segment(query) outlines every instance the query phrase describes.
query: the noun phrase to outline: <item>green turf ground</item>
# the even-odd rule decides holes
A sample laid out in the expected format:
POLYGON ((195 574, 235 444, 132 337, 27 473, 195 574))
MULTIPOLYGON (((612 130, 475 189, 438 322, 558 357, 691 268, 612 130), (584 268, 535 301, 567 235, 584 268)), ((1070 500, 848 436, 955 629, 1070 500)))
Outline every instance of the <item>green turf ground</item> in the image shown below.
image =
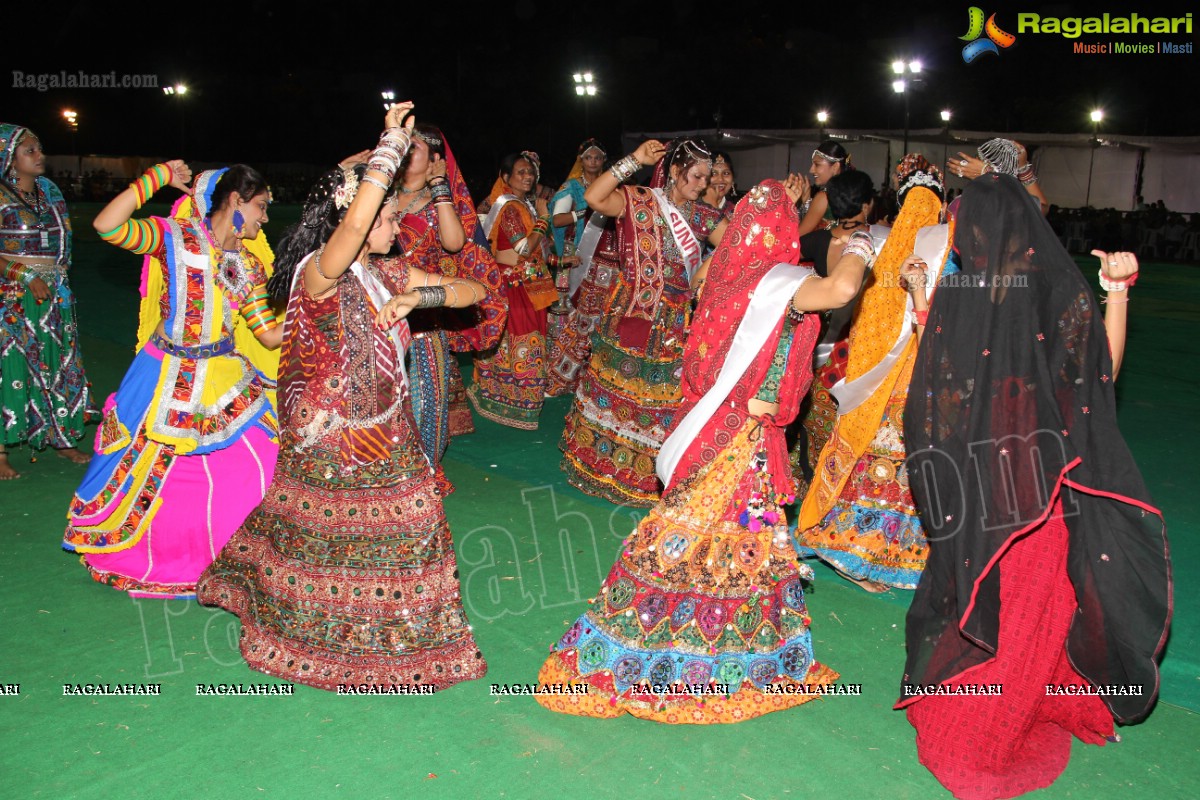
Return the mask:
MULTIPOLYGON (((20 696, 0 696, 0 798, 520 798, 922 798, 948 796, 916 759, 913 731, 901 713, 892 711, 904 658, 903 621, 909 593, 871 596, 821 569, 809 601, 817 656, 863 687, 862 697, 830 698, 732 726, 670 727, 633 719, 598 721, 551 714, 526 697, 491 697, 490 683, 532 683, 549 646, 582 610, 638 516, 570 489, 558 469, 557 439, 568 404, 562 398, 547 403, 539 432, 514 431, 477 419, 478 432, 452 442, 445 468, 459 490, 445 502, 460 560, 465 602, 490 669, 487 677, 429 697, 341 697, 298 685, 292 697, 197 698, 195 684, 274 681, 244 667, 236 648, 237 618, 190 602, 136 601, 92 582, 76 559, 58 549, 67 502, 84 469, 48 454, 31 465, 19 449, 12 460, 25 474, 18 483, 0 484, 0 613, 4 634, 0 651, 0 684, 21 683, 20 696), (161 683, 161 696, 121 698, 63 697, 63 683, 161 683)), ((1200 440, 1200 402, 1194 370, 1200 350, 1200 272, 1184 266, 1147 265, 1133 294, 1129 350, 1119 385, 1122 428, 1169 525, 1177 582, 1175 626, 1163 666, 1162 701, 1146 723, 1122 729, 1123 743, 1099 748, 1076 744, 1071 764, 1057 783, 1037 796, 1049 798, 1153 797, 1159 800, 1200 797, 1200 652, 1195 575, 1200 563, 1192 454, 1200 440)), ((139 260, 99 243, 88 225, 95 207, 76 207, 76 287, 87 369, 100 401, 114 390, 131 357, 139 260)), ((296 210, 273 209, 270 231, 275 237, 296 210)))

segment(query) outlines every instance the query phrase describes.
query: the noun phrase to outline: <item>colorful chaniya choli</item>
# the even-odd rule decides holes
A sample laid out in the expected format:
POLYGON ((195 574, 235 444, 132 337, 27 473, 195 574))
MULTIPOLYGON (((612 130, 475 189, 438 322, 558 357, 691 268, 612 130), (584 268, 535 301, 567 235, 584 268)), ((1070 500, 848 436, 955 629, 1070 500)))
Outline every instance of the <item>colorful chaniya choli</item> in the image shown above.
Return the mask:
MULTIPOLYGON (((71 503, 63 548, 80 553, 93 579, 135 595, 191 596, 197 579, 248 514, 260 502, 270 482, 277 451, 277 423, 272 403, 273 380, 250 361, 240 340, 254 341, 253 335, 238 319, 265 305, 265 262, 243 245, 238 260, 219 262, 204 221, 182 212, 183 219, 141 219, 120 247, 148 255, 143 275, 142 344, 116 393, 108 398, 95 445, 95 455, 71 503), (154 331, 160 318, 164 332, 154 331)), ((272 373, 273 354, 261 352, 259 366, 272 373)), ((270 262, 270 251, 265 240, 252 246, 270 262)))
POLYGON ((540 671, 538 703, 557 712, 608 718, 627 714, 660 722, 702 724, 735 722, 801 704, 820 695, 840 676, 815 658, 802 581, 813 577, 810 567, 796 563, 782 506, 794 501, 784 433, 811 378, 810 357, 819 325, 814 314, 787 320, 783 307, 810 272, 788 263, 799 219, 780 183, 772 182, 738 206, 744 220, 731 227, 716 254, 684 359, 682 419, 661 450, 658 472, 669 487, 628 539, 591 606, 552 648, 540 671), (776 415, 752 416, 750 400, 778 403, 776 415), (555 689, 583 683, 584 692, 555 689))
POLYGON ((660 203, 649 188, 623 187, 626 211, 617 224, 621 271, 607 305, 609 310, 593 338, 590 361, 579 376, 573 407, 566 420, 560 446, 564 454, 562 465, 570 483, 585 492, 623 505, 650 506, 658 499, 660 487, 655 471, 655 457, 675 421, 681 401, 679 385, 691 298, 690 279, 680 238, 699 255, 701 244, 723 220, 718 210, 697 201, 687 210, 672 210, 684 223, 677 239, 660 203))
POLYGON ((383 297, 405 289, 408 273, 390 260, 377 260, 365 268, 356 264, 339 279, 336 293, 316 301, 297 284, 289 304, 280 371, 281 452, 270 491, 199 581, 199 602, 219 606, 241 617, 241 651, 250 668, 326 690, 366 684, 440 689, 484 675, 487 666, 475 643, 460 597, 457 562, 435 475, 415 428, 402 364, 409 334, 405 320, 385 332, 373 325, 383 297))
POLYGON ((832 393, 851 400, 852 408, 841 404, 835 426, 818 459, 814 478, 803 503, 796 533, 799 556, 820 558, 850 578, 906 589, 915 589, 928 558, 929 546, 912 496, 906 460, 902 416, 917 350, 910 297, 898 287, 899 266, 911 252, 923 253, 927 263, 935 266, 929 285, 934 285, 946 258, 948 227, 936 225, 941 202, 933 192, 918 186, 909 193, 902 212, 881 251, 874 270, 874 280, 866 287, 849 334, 847 376, 832 393))
POLYGON ((497 264, 508 303, 507 326, 496 348, 475 356, 474 380, 466 392, 476 412, 493 422, 518 429, 533 430, 537 428, 547 388, 546 359, 547 309, 558 297, 546 259, 548 246, 544 238, 534 247, 523 246, 524 240, 533 235, 535 215, 530 203, 509 194, 499 194, 488 217, 494 220, 488 235, 494 252, 513 251, 519 255, 516 265, 497 264))
MULTIPOLYGON (((33 450, 73 447, 84 438, 84 425, 89 416, 90 389, 82 364, 74 296, 67 278, 72 259, 72 231, 65 201, 56 184, 39 176, 32 198, 24 198, 5 182, 0 185, 0 264, 16 261, 14 268, 0 270, 0 446, 27 443, 33 450), (34 277, 43 279, 52 295, 45 301, 37 301, 26 285, 34 277), (38 259, 38 265, 22 265, 21 258, 38 259)), ((12 153, 26 129, 0 124, 0 176, 7 173, 12 153)))

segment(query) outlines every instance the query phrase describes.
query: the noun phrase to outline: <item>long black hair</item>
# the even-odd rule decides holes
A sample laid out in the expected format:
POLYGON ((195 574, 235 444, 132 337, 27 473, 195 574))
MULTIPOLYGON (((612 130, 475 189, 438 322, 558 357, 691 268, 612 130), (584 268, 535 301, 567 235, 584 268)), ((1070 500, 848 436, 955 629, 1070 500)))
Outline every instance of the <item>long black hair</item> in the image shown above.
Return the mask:
MULTIPOLYGON (((335 202, 335 194, 346 184, 346 173, 339 167, 327 172, 320 177, 310 190, 304 204, 299 222, 285 230, 278 242, 274 273, 268 282, 268 289, 273 299, 284 300, 289 296, 296 267, 304 258, 327 242, 348 210, 338 208, 335 202)), ((358 165, 349 170, 360 181, 366 171, 365 165, 358 165)))

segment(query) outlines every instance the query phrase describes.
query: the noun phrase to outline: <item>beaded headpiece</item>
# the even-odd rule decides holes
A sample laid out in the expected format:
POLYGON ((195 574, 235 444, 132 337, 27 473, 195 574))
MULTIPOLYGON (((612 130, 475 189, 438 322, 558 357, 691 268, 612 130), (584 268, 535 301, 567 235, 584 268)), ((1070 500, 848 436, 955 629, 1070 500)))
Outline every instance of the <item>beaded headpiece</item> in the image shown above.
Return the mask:
POLYGON ((422 140, 431 147, 439 147, 443 145, 443 139, 435 134, 429 132, 418 130, 414 130, 414 136, 422 140))
POLYGON ((978 148, 978 154, 981 160, 990 167, 991 171, 1016 177, 1018 165, 1019 153, 1017 144, 1011 140, 1000 138, 992 138, 978 148))
POLYGON ((897 200, 902 204, 909 190, 917 186, 923 186, 934 192, 940 199, 944 197, 944 184, 941 172, 926 158, 920 154, 910 153, 903 158, 895 169, 898 184, 897 195, 897 200))
POLYGON ((596 149, 603 155, 607 155, 607 152, 605 148, 597 138, 588 138, 579 145, 578 154, 581 156, 591 149, 596 149))

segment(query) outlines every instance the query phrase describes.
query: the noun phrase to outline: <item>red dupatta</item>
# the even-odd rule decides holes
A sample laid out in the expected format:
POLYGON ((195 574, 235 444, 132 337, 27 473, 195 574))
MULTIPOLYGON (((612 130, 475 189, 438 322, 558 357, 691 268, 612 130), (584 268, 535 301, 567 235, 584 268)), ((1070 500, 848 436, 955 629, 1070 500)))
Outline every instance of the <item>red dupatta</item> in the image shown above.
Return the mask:
MULTIPOLYGON (((797 211, 778 181, 768 180, 756 187, 738 202, 720 246, 714 255, 693 321, 685 352, 681 389, 683 402, 678 416, 681 420, 715 384, 755 290, 764 276, 779 263, 797 264, 799 256, 797 211)), ((806 314, 797 327, 778 394, 779 411, 761 418, 768 467, 778 493, 790 494, 793 490, 782 429, 796 417, 802 399, 812 379, 811 354, 819 328, 817 314, 806 314)), ((776 354, 786 318, 781 316, 769 337, 721 407, 685 451, 672 480, 673 485, 712 461, 749 419, 748 402, 759 389, 776 354)))
POLYGON ((459 352, 485 350, 499 343, 507 320, 508 307, 501 286, 500 272, 491 252, 474 241, 479 217, 450 146, 442 134, 447 169, 446 177, 451 188, 454 205, 464 230, 466 241, 460 252, 450 253, 444 250, 426 211, 437 212, 430 204, 416 214, 407 214, 401 220, 397 242, 405 262, 430 273, 476 280, 485 287, 486 294, 471 309, 443 312, 438 315, 438 326, 448 332, 450 349, 459 352))

